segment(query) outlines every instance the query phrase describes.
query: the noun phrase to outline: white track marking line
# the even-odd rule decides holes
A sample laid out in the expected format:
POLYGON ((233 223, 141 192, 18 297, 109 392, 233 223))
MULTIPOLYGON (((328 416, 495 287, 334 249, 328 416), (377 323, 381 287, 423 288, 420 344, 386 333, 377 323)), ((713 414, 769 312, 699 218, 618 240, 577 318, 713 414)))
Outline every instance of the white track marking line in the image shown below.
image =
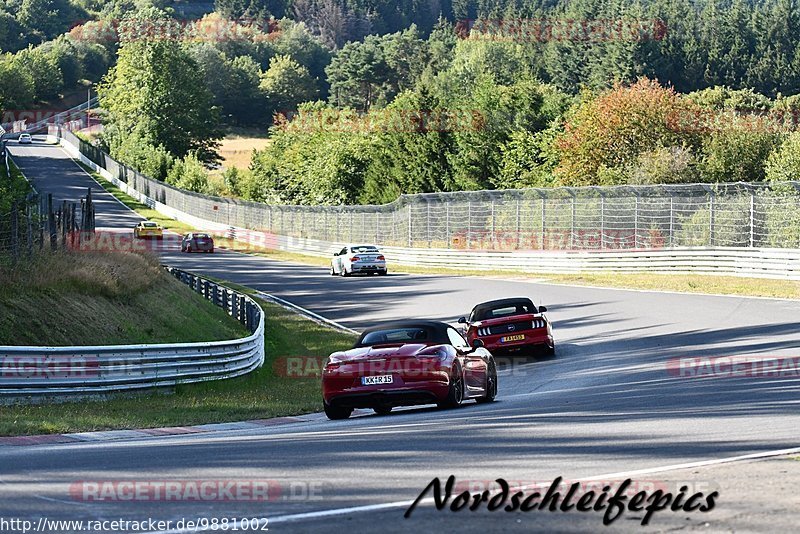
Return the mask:
MULTIPOLYGON (((659 473, 678 470, 712 466, 724 464, 800 453, 800 447, 755 453, 725 458, 692 462, 614 473, 600 475, 575 479, 571 482, 580 482, 600 480, 620 480, 640 475, 659 473)), ((270 518, 260 518, 261 521, 266 522, 270 525, 339 516, 358 513, 366 513, 376 511, 403 508, 407 508, 415 501, 407 500, 376 504, 283 515, 270 518)), ((159 531, 152 534, 183 534, 191 532, 203 532, 211 529, 178 529, 159 531)), ((523 491, 533 486, 519 486, 510 488, 509 492, 523 491)), ((421 506, 435 503, 432 497, 418 501, 421 506)))
POLYGON ((337 322, 326 318, 300 306, 278 297, 261 291, 257 291, 258 295, 267 300, 272 301, 284 307, 306 316, 310 318, 316 322, 320 322, 327 326, 331 326, 337 329, 354 334, 359 334, 359 332, 344 326, 337 322))
MULTIPOLYGON (((514 282, 562 287, 581 288, 628 292, 649 293, 667 294, 687 296, 703 296, 777 301, 785 302, 800 303, 800 299, 743 295, 729 294, 722 294, 698 292, 685 292, 668 290, 642 289, 579 284, 575 284, 554 282, 546 279, 516 279, 500 277, 472 275, 466 275, 465 278, 475 278, 485 280, 494 280, 506 282, 514 282)), ((748 277, 735 277, 746 281, 748 277)), ((664 274, 662 273, 643 273, 646 274, 664 274)), ((752 280, 762 280, 758 279, 749 278, 752 280)), ((785 280, 792 282, 795 280, 785 280)))

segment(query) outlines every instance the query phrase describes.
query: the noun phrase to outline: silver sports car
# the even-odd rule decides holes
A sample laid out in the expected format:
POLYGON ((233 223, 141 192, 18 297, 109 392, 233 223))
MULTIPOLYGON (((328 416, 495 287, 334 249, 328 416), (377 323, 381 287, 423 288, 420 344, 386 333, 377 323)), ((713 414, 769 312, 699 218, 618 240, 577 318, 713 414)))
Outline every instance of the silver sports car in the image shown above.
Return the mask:
POLYGON ((386 261, 384 256, 375 245, 347 245, 333 255, 331 262, 330 275, 335 275, 348 276, 355 273, 387 275, 387 270, 386 261))

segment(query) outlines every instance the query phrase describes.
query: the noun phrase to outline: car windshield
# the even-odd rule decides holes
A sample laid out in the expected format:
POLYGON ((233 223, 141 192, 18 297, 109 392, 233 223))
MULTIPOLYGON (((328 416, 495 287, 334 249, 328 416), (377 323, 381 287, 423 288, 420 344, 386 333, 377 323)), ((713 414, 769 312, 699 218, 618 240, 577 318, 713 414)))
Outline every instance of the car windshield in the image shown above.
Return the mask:
POLYGON ((360 347, 384 344, 418 342, 425 342, 431 340, 433 337, 429 328, 423 327, 406 327, 400 328, 382 330, 378 330, 366 333, 356 345, 360 347))
POLYGON ((195 237, 201 239, 208 239, 209 237, 209 235, 207 234, 195 234, 195 237))
POLYGON ((374 246, 366 245, 356 246, 351 247, 351 251, 354 253, 376 253, 380 251, 374 246))
POLYGON ((494 306, 478 307, 473 311, 472 321, 478 321, 505 317, 524 314, 534 314, 539 312, 531 301, 520 301, 518 302, 499 304, 494 306))
POLYGON ((156 223, 148 222, 142 224, 144 225, 142 226, 147 227, 156 227, 157 225, 156 223))

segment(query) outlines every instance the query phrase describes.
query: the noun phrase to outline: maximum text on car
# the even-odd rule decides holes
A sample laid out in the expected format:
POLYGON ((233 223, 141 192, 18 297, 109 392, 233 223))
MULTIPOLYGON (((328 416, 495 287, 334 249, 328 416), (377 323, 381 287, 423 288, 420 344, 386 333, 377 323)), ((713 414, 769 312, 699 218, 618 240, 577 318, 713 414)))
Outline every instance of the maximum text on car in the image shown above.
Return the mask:
POLYGON ((331 419, 343 419, 350 416, 354 408, 371 408, 378 414, 388 414, 394 406, 436 404, 443 408, 459 406, 465 399, 474 399, 479 402, 492 402, 497 394, 498 386, 496 365, 492 355, 478 339, 471 346, 455 328, 442 322, 417 320, 410 320, 383 324, 366 330, 360 336, 352 349, 331 354, 323 366, 322 387, 325 413, 331 419))
POLYGON ((387 275, 387 269, 385 257, 375 245, 347 245, 333 255, 331 262, 330 273, 332 275, 348 276, 357 273, 387 275))
POLYGON ((457 322, 467 325, 466 336, 470 343, 479 338, 492 353, 540 350, 549 355, 554 355, 555 349, 551 323, 544 314, 548 309, 544 306, 537 307, 527 296, 489 301, 476 305, 472 310, 468 318, 462 317, 457 322))

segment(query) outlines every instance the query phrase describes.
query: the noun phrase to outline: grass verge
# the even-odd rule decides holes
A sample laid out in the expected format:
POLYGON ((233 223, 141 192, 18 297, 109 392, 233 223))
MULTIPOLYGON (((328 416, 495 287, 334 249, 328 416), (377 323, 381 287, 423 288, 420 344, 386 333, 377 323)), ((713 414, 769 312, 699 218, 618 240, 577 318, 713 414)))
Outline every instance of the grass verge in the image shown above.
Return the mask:
POLYGON ((246 376, 224 381, 178 386, 173 395, 157 394, 110 398, 102 401, 85 401, 51 405, 7 406, 0 409, 0 435, 23 435, 118 429, 143 428, 225 422, 295 415, 319 411, 322 407, 318 369, 319 361, 331 352, 351 347, 355 337, 327 328, 274 304, 261 302, 266 314, 266 334, 265 349, 270 358, 262 368, 246 376), (291 372, 292 364, 287 364, 287 358, 311 363, 298 368, 309 372, 291 372))
MULTIPOLYGON (((693 274, 607 273, 546 274, 524 271, 472 270, 390 265, 390 271, 414 274, 438 274, 452 276, 475 276, 510 279, 533 279, 556 284, 608 287, 624 289, 654 290, 667 291, 796 299, 800 299, 800 282, 796 281, 693 274)), ((225 238, 215 237, 216 245, 223 248, 263 256, 269 259, 323 267, 330 266, 329 259, 273 249, 260 249, 225 238)), ((136 201, 102 177, 86 169, 108 191, 138 213, 159 222, 165 228, 180 232, 188 232, 194 228, 165 216, 136 201)))
POLYGON ((0 265, 0 345, 34 345, 47 346, 193 342, 233 339, 247 335, 247 330, 221 310, 163 271, 155 257, 132 253, 61 252, 37 254, 20 269, 0 265))
POLYGON ((2 157, 0 157, 0 217, 9 211, 14 200, 22 201, 31 190, 31 186, 13 160, 9 157, 9 167, 12 175, 9 177, 6 171, 5 165, 2 157))

